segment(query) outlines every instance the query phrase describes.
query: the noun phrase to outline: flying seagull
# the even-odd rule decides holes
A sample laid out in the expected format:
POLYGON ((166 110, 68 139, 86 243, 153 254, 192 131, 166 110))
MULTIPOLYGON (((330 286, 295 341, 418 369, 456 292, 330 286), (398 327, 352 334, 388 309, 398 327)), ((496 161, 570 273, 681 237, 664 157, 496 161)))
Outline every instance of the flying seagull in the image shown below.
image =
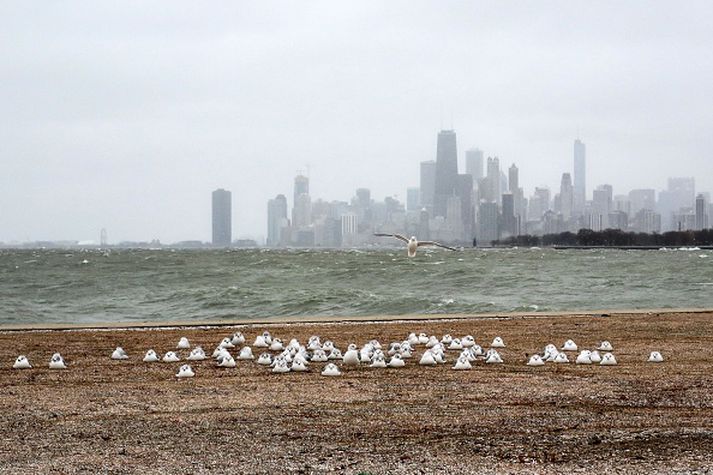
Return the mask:
POLYGON ((434 246, 444 248, 449 250, 456 251, 456 249, 442 244, 434 241, 418 241, 414 235, 409 239, 404 236, 400 234, 374 233, 375 236, 382 237, 390 237, 395 238, 404 242, 407 244, 408 256, 413 258, 416 254, 417 247, 424 246, 434 246))

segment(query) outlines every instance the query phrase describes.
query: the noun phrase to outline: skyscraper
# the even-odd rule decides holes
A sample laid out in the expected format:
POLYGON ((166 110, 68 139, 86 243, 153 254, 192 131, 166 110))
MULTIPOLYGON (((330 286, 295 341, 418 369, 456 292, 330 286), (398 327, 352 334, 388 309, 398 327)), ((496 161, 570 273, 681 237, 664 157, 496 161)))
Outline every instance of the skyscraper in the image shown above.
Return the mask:
POLYGON ((708 226, 707 219, 708 217, 706 212, 707 210, 707 204, 705 198, 701 193, 696 197, 695 204, 695 229, 698 230, 706 229, 708 226))
POLYGON ((577 138, 574 142, 573 152, 574 164, 574 211, 577 213, 581 213, 584 209, 586 201, 586 145, 577 138))
POLYGON ((612 210, 613 189, 611 185, 600 185, 593 191, 592 210, 592 226, 594 230, 600 231, 609 227, 609 215, 612 210))
POLYGON ((295 177, 294 184, 294 196, 292 218, 293 227, 297 228, 309 226, 312 220, 311 199, 309 192, 309 179, 305 176, 299 175, 295 177))
POLYGON ((508 192, 514 193, 518 190, 519 186, 519 173, 518 169, 514 163, 508 170, 508 192))
POLYGON ((560 207, 559 211, 562 215, 562 218, 566 221, 572 217, 574 202, 574 192, 571 177, 569 173, 563 173, 562 177, 559 197, 560 207))
POLYGON ((502 205, 501 228, 502 235, 506 237, 516 235, 517 233, 517 222, 515 214, 515 202, 513 193, 507 192, 502 195, 502 205))
POLYGON ((215 246, 229 246, 232 240, 231 199, 231 192, 223 189, 218 189, 212 192, 212 244, 215 246))
POLYGON ((695 180, 691 177, 676 177, 668 179, 668 183, 667 190, 661 191, 659 195, 658 209, 662 217, 662 227, 664 231, 673 230, 677 230, 679 226, 678 220, 674 218, 674 214, 680 214, 682 208, 692 210, 695 203, 695 180))
POLYGON ((364 209, 369 208, 371 204, 371 196, 370 189, 366 188, 359 188, 356 190, 356 194, 358 206, 364 209))
POLYGON ((295 177, 294 182, 294 186, 293 207, 297 201, 298 195, 305 194, 309 195, 309 178, 305 176, 300 174, 295 177))
POLYGON ((493 201, 499 204, 501 201, 500 191, 501 187, 500 186, 501 174, 499 164, 499 159, 496 157, 488 157, 487 162, 487 174, 482 183, 483 185, 480 190, 480 198, 489 201, 493 201))
POLYGON ((654 189, 636 189, 629 192, 629 199, 631 208, 630 212, 634 215, 643 209, 647 209, 653 211, 656 209, 656 194, 654 189))
POLYGON ((456 134, 454 130, 443 130, 438 134, 437 145, 436 172, 435 183, 434 211, 432 215, 445 217, 447 213, 447 200, 455 193, 457 186, 457 155, 456 134))
POLYGON ((484 155, 482 150, 475 148, 466 151, 465 155, 466 159, 466 174, 472 175, 474 184, 477 184, 479 180, 483 178, 484 174, 484 155))
POLYGON ((530 200, 530 209, 529 214, 531 218, 537 221, 541 221, 544 213, 551 209, 551 194, 549 188, 543 187, 536 187, 533 196, 530 200))
POLYGON ((480 246, 481 245, 489 246, 493 240, 499 240, 499 215, 497 202, 491 201, 481 201, 479 205, 478 220, 478 231, 477 240, 480 246))
POLYGON ((354 246, 358 230, 358 216, 354 213, 346 213, 340 217, 341 223, 341 228, 342 246, 354 246))
POLYGON ((427 209, 432 215, 435 195, 436 167, 436 161, 432 160, 421 162, 420 167, 420 206, 427 209))
POLYGON ((420 196, 420 192, 419 188, 415 187, 408 187, 407 190, 407 202, 406 207, 407 211, 417 211, 420 209, 419 204, 420 196))
POLYGON ((268 229, 267 246, 277 246, 281 244, 282 238, 282 230, 288 225, 287 216, 287 201, 285 196, 279 193, 275 198, 268 201, 268 229))
POLYGON ((472 240, 474 233, 474 210, 473 205, 474 201, 473 192, 473 177, 469 174, 461 174, 457 175, 458 183, 457 195, 460 197, 461 207, 462 235, 460 238, 468 242, 472 240))

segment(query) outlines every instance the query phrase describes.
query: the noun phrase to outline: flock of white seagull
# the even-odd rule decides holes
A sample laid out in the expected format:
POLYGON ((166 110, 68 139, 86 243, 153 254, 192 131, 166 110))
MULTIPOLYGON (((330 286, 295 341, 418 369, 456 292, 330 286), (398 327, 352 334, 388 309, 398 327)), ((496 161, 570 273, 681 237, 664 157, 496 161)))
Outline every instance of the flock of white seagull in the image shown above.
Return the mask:
MULTIPOLYGON (((266 331, 256 337, 251 347, 245 344, 246 338, 240 331, 223 339, 213 351, 212 356, 219 367, 231 368, 236 366, 236 360, 254 360, 253 347, 261 352, 255 363, 271 368, 272 373, 308 372, 311 363, 327 363, 321 372, 322 376, 340 376, 342 372, 336 363, 340 361, 342 367, 363 365, 373 368, 398 368, 406 366, 406 360, 414 357, 417 346, 425 347, 419 359, 419 365, 434 366, 447 363, 446 351, 460 352, 452 369, 457 370, 469 370, 478 360, 488 364, 504 363, 498 350, 507 347, 501 337, 495 337, 486 351, 477 344, 473 336, 469 335, 459 338, 446 334, 439 339, 433 335, 411 333, 404 341, 390 343, 385 349, 378 340, 372 340, 360 347, 352 343, 343 354, 331 340, 321 341, 320 336, 312 335, 304 346, 296 338, 286 344, 266 331)), ((618 365, 610 341, 602 341, 596 349, 579 349, 576 343, 570 338, 559 349, 553 344, 548 344, 541 353, 534 354, 527 359, 526 365, 536 367, 551 362, 556 364, 569 363, 571 354, 576 364, 609 366, 618 365)), ((176 350, 190 350, 186 361, 200 361, 209 358, 200 346, 192 347, 187 337, 182 337, 176 346, 176 350)), ((164 362, 169 363, 181 362, 178 351, 167 351, 162 358, 153 349, 149 349, 143 358, 144 363, 164 362)), ((68 367, 60 353, 55 353, 50 359, 49 368, 60 370, 68 367)), ((195 373, 190 364, 183 364, 175 375, 178 379, 193 377, 195 373)), ((14 369, 31 369, 32 365, 25 355, 19 355, 13 365, 14 369)), ((129 356, 123 348, 117 347, 110 357, 114 360, 128 360, 129 356)), ((663 357, 659 351, 652 351, 647 361, 655 363, 663 363, 663 357)))

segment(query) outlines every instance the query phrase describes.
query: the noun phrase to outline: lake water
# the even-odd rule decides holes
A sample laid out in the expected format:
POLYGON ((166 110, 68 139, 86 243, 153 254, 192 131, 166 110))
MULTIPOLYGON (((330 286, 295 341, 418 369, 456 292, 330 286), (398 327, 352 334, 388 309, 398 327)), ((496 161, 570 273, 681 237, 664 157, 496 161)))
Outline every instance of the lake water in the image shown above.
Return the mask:
POLYGON ((0 250, 0 323, 69 323, 192 320, 309 315, 367 315, 423 313, 459 313, 660 308, 713 308, 713 251, 699 250, 562 250, 534 249, 465 250, 458 252, 420 249, 416 258, 408 259, 403 249, 355 250, 86 250, 0 250))

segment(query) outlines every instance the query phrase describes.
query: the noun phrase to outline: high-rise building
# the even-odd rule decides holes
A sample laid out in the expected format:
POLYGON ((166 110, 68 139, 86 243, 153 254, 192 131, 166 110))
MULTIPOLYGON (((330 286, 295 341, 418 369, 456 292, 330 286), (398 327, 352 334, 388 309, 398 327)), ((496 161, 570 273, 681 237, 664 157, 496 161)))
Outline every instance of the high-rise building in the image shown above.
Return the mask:
POLYGON ((695 230, 702 230, 708 228, 707 205, 705 197, 701 193, 696 197, 695 204, 695 230))
POLYGON ((419 214, 418 228, 417 226, 418 231, 417 235, 422 239, 426 240, 430 239, 429 214, 426 209, 422 209, 419 214))
MULTIPOLYGON (((294 196, 292 216, 292 226, 297 229, 309 226, 312 222, 311 198, 309 194, 309 179, 305 176, 299 175, 295 177, 294 184, 294 196)), ((303 238, 307 235, 305 234, 303 238)))
POLYGON ((662 226, 664 231, 673 230, 677 230, 681 225, 679 219, 675 218, 673 214, 682 215, 681 209, 692 209, 695 204, 695 180, 691 177, 677 177, 668 179, 668 183, 667 190, 661 191, 659 195, 658 209, 662 217, 662 226))
POLYGON ((267 245, 270 246, 279 246, 282 242, 282 233, 284 228, 288 226, 287 211, 287 202, 286 198, 283 194, 279 194, 275 198, 268 201, 268 222, 267 245))
POLYGON ((342 246, 351 246, 356 244, 356 240, 358 229, 358 216, 353 213, 347 213, 341 216, 341 228, 342 246))
POLYGON ((508 192, 514 193, 518 190, 519 186, 519 172, 517 166, 513 163, 508 170, 508 192))
POLYGON ((561 183, 559 197, 559 211, 562 215, 562 218, 566 221, 572 218, 574 206, 574 191, 570 173, 563 173, 561 183))
POLYGON ((484 177, 484 155, 482 150, 475 148, 466 151, 465 155, 466 159, 466 173, 472 176, 474 184, 477 185, 478 181, 484 177))
POLYGON ((628 226, 628 215, 625 211, 614 210, 609 213, 607 221, 608 225, 607 227, 612 229, 627 230, 628 226))
POLYGON ((501 175, 499 163, 499 159, 496 157, 488 157, 487 162, 487 174, 484 181, 484 185, 481 190, 480 198, 489 201, 493 201, 499 204, 501 201, 500 188, 501 175))
POLYGON ((293 209, 293 219, 292 221, 293 227, 297 228, 308 227, 312 221, 312 212, 311 199, 310 195, 304 193, 297 196, 293 209))
POLYGON ((448 241, 454 241, 463 239, 464 230, 463 229, 463 217, 460 197, 454 194, 447 200, 447 208, 445 220, 449 234, 446 235, 448 241))
POLYGON ((478 245, 485 246, 489 246, 494 241, 499 239, 499 215, 498 204, 494 201, 481 201, 479 205, 477 229, 478 227, 477 239, 478 245))
POLYGON ((352 210, 357 214, 359 226, 365 230, 373 224, 373 215, 371 193, 369 189, 365 188, 358 188, 356 191, 356 196, 352 201, 353 206, 352 210))
POLYGON ((232 230, 231 192, 223 189, 218 189, 212 192, 212 244, 215 246, 229 246, 231 243, 232 230))
POLYGON ((309 195, 309 178, 303 175, 297 175, 294 180, 294 189, 293 202, 293 206, 297 201, 298 195, 305 194, 309 195))
POLYGON ((359 188, 356 190, 356 194, 358 205, 363 208, 368 208, 371 204, 371 194, 369 188, 359 188))
POLYGON ((609 227, 609 214, 612 210, 613 190, 612 185, 601 185, 593 191, 592 209, 593 229, 599 231, 609 227))
POLYGON ((661 215, 650 209, 642 208, 635 214, 632 229, 638 232, 649 233, 657 233, 661 232, 661 215))
POLYGON ((407 211, 416 211, 420 209, 420 202, 419 204, 420 196, 420 189, 416 187, 409 187, 407 190, 407 202, 406 207, 407 211))
POLYGON ((631 215, 631 203, 628 195, 614 195, 612 203, 612 211, 621 211, 627 213, 627 215, 631 215))
POLYGON ((652 211, 656 209, 656 194, 654 189, 637 189, 629 191, 630 210, 633 216, 642 209, 648 209, 652 211))
POLYGON ((513 194, 514 206, 514 214, 516 221, 522 220, 526 220, 527 213, 523 189, 519 187, 519 171, 516 165, 512 164, 508 171, 508 191, 513 194))
POLYGON ((468 242, 472 240, 474 233, 474 223, 475 219, 474 214, 473 177, 469 174, 459 174, 457 177, 457 191, 456 193, 460 199, 461 218, 460 219, 462 223, 462 235, 458 238, 468 242))
POLYGON ((581 213, 584 209, 586 201, 586 149, 585 144, 578 139, 574 141, 573 151, 574 167, 574 211, 577 213, 581 213))
POLYGON ((427 209, 432 214, 434 202, 435 194, 436 170, 436 161, 431 160, 429 161, 420 162, 420 206, 427 209))
POLYGON ((530 206, 529 213, 530 218, 536 221, 541 221, 545 212, 551 209, 551 193, 548 187, 536 187, 533 195, 529 202, 530 206))
POLYGON ((435 183, 434 216, 441 216, 445 217, 447 212, 447 201, 456 192, 458 171, 457 166, 457 153, 456 134, 454 130, 443 130, 438 134, 437 145, 436 172, 435 183))
POLYGON ((668 191, 674 195, 675 204, 679 208, 692 207, 695 199, 695 179, 692 177, 681 177, 677 178, 668 178, 668 191))
POLYGON ((517 235, 517 219, 515 213, 515 202, 513 193, 507 192, 502 195, 502 204, 501 227, 500 225, 501 235, 506 236, 504 237, 517 235))

